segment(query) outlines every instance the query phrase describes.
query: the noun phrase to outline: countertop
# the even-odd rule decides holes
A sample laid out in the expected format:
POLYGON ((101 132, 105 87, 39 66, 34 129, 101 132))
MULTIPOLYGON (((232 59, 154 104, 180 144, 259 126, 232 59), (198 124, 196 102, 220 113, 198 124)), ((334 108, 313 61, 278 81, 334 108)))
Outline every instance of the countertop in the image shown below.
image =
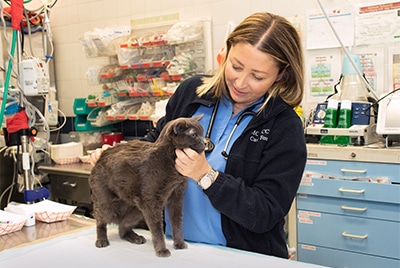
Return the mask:
POLYGON ((76 232, 63 234, 50 239, 28 243, 15 247, 3 250, 0 254, 0 267, 55 267, 59 268, 84 267, 166 267, 230 267, 270 267, 301 268, 322 267, 316 265, 259 254, 224 247, 195 243, 188 243, 188 248, 183 250, 174 250, 171 239, 166 239, 166 245, 171 251, 171 256, 166 258, 156 257, 149 232, 144 230, 137 230, 138 233, 146 238, 147 242, 141 245, 132 244, 119 238, 118 229, 115 225, 108 225, 108 232, 110 246, 103 248, 95 248, 96 230, 95 226, 76 232))
POLYGON ((78 162, 80 163, 66 164, 62 164, 42 165, 38 166, 38 170, 44 173, 52 174, 57 175, 67 175, 78 176, 89 177, 89 176, 91 172, 92 168, 91 164, 89 164, 78 162))
POLYGON ((61 236, 71 234, 75 232, 81 231, 95 226, 95 220, 90 218, 72 214, 68 220, 54 222, 52 223, 47 223, 36 220, 35 225, 27 227, 25 226, 19 231, 3 235, 0 236, 0 263, 1 261, 4 250, 14 248, 19 248, 47 241, 55 238, 61 236))

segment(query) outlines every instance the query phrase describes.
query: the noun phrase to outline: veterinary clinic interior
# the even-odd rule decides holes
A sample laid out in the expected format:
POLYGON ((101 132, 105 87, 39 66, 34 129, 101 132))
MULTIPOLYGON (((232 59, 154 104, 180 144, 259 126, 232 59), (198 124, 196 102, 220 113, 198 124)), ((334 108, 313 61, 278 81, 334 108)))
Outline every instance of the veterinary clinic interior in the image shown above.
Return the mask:
POLYGON ((400 0, 293 0, 271 1, 257 0, 149 1, 127 0, 1 0, 0 114, 0 267, 80 266, 115 267, 229 267, 371 267, 400 268, 400 0), (303 126, 307 155, 303 174, 291 207, 285 218, 284 230, 288 253, 286 259, 223 246, 187 241, 187 249, 176 250, 171 237, 166 237, 166 247, 172 252, 169 258, 159 258, 154 253, 151 231, 146 228, 137 228, 136 232, 148 241, 139 246, 120 239, 117 224, 108 224, 109 247, 96 248, 96 224, 89 180, 93 167, 90 154, 101 148, 143 138, 165 114, 167 103, 181 83, 195 75, 212 75, 222 66, 226 38, 244 18, 255 12, 269 12, 286 18, 296 30, 301 40, 304 59, 304 94, 301 104, 294 108, 303 126))

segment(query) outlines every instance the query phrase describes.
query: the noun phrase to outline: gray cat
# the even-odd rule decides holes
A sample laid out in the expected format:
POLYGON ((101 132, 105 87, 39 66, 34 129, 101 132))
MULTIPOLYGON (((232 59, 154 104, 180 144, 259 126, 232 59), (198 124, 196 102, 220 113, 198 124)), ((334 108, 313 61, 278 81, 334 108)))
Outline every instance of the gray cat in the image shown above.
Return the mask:
POLYGON ((199 153, 206 149, 203 134, 203 129, 197 118, 178 118, 167 123, 161 132, 156 142, 152 143, 144 141, 134 140, 116 145, 104 151, 91 172, 89 183, 92 193, 92 199, 97 229, 96 247, 107 247, 109 243, 107 232, 107 224, 113 223, 118 224, 119 236, 123 239, 136 244, 142 244, 146 242, 145 238, 132 230, 144 220, 150 230, 156 255, 160 257, 168 257, 172 253, 166 248, 163 221, 163 210, 166 205, 170 219, 173 235, 173 244, 175 249, 182 249, 187 248, 182 232, 183 194, 186 188, 187 178, 179 174, 175 168, 175 149, 191 148, 199 153))

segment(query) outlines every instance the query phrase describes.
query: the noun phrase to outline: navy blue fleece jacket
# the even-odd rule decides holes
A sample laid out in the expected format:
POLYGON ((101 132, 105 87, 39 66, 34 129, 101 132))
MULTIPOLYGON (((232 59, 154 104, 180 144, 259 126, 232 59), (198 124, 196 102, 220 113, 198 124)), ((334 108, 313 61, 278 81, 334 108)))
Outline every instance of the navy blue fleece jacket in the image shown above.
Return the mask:
MULTIPOLYGON (((231 148, 225 171, 220 173, 215 182, 205 192, 213 205, 222 214, 222 228, 229 247, 286 258, 288 256, 284 230, 284 216, 288 213, 300 182, 305 165, 307 155, 303 129, 301 120, 291 107, 284 102, 280 97, 271 100, 263 111, 252 119, 245 130, 235 142, 231 148)), ((196 93, 196 88, 202 83, 201 76, 196 76, 183 81, 167 104, 166 115, 158 121, 156 129, 148 134, 145 139, 149 141, 155 141, 166 122, 179 117, 191 117, 200 105, 213 106, 217 101, 209 96, 199 97, 196 93)))

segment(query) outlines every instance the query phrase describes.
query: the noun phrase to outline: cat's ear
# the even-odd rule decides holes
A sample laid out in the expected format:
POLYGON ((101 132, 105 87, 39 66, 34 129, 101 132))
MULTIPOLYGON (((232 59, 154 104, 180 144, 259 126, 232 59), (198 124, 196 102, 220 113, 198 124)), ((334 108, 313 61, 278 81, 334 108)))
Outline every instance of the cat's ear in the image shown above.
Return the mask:
POLYGON ((192 118, 198 121, 200 121, 200 120, 204 115, 205 114, 201 114, 193 117, 192 118))
POLYGON ((182 134, 186 129, 185 124, 184 124, 181 122, 177 122, 172 128, 173 133, 176 135, 182 134))

